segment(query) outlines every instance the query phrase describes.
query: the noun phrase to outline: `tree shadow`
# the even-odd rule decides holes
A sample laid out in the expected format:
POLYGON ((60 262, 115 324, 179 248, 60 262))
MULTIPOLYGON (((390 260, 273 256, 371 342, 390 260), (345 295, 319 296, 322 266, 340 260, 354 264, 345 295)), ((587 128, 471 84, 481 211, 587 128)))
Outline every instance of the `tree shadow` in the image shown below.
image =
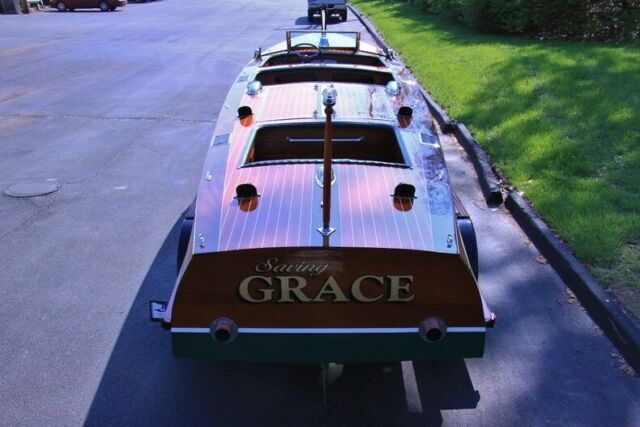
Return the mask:
POLYGON ((459 409, 475 409, 473 419, 494 419, 500 412, 504 426, 528 419, 534 424, 548 420, 575 424, 609 422, 615 425, 626 425, 633 418, 640 392, 634 378, 621 376, 609 354, 611 347, 605 338, 596 333, 580 307, 563 303, 564 291, 550 275, 552 271, 533 262, 526 266, 513 264, 513 259, 527 257, 527 246, 515 252, 507 247, 490 256, 482 255, 481 274, 485 295, 500 318, 499 326, 488 334, 487 353, 483 359, 413 362, 422 413, 409 412, 401 365, 397 363, 348 365, 339 379, 328 387, 327 406, 323 408, 318 366, 245 363, 213 363, 200 360, 172 358, 168 332, 148 320, 148 300, 167 298, 171 291, 175 270, 175 256, 179 226, 176 221, 151 265, 123 325, 86 418, 86 425, 148 425, 160 423, 174 425, 353 425, 380 426, 395 425, 415 426, 468 423, 470 414, 459 409), (515 268, 524 275, 518 280, 504 281, 511 277, 515 268))
MULTIPOLYGON (((640 139, 640 91, 640 51, 637 43, 613 45, 597 42, 544 41, 514 37, 479 34, 436 17, 422 16, 417 8, 398 2, 392 5, 382 0, 373 0, 367 3, 394 38, 400 40, 398 51, 410 50, 414 58, 405 58, 421 74, 432 75, 434 69, 447 69, 451 75, 462 74, 466 80, 446 80, 433 94, 445 106, 449 106, 452 118, 464 122, 508 179, 519 188, 545 218, 569 243, 580 259, 597 267, 622 269, 618 263, 626 246, 640 242, 640 162, 638 143, 640 139), (438 52, 438 58, 424 60, 410 45, 416 46, 422 33, 428 38, 429 53, 438 52), (411 27, 411 38, 397 36, 396 31, 411 27), (450 68, 435 68, 433 60, 450 64, 450 68)), ((431 90, 429 81, 425 81, 426 89, 431 90)))
POLYGON ((578 256, 590 263, 610 263, 618 260, 625 242, 640 242, 640 222, 637 213, 640 208, 640 161, 637 144, 640 133, 640 122, 635 111, 640 105, 640 94, 632 88, 640 86, 640 65, 634 73, 620 65, 620 55, 608 50, 598 51, 544 46, 531 46, 520 55, 494 69, 495 76, 470 101, 475 107, 463 116, 501 168, 534 202, 538 210, 572 245, 578 256), (607 233, 596 233, 592 231, 607 225, 607 233))
POLYGON ((175 256, 180 225, 178 220, 168 234, 150 267, 123 325, 86 418, 86 425, 164 424, 177 425, 382 425, 439 425, 442 421, 441 409, 474 408, 480 398, 473 386, 464 361, 415 363, 415 369, 419 390, 428 392, 422 414, 409 413, 400 364, 346 365, 342 376, 328 388, 327 407, 323 408, 319 366, 246 363, 214 363, 202 360, 176 359, 171 354, 169 333, 148 320, 148 300, 166 299, 172 290, 175 274, 175 256))
MULTIPOLYGON (((301 16, 295 19, 295 25, 305 25, 321 27, 321 19, 319 16, 315 16, 310 22, 307 16, 301 16)), ((332 24, 338 24, 342 22, 340 18, 332 15, 332 16, 327 17, 326 21, 327 25, 332 24)))

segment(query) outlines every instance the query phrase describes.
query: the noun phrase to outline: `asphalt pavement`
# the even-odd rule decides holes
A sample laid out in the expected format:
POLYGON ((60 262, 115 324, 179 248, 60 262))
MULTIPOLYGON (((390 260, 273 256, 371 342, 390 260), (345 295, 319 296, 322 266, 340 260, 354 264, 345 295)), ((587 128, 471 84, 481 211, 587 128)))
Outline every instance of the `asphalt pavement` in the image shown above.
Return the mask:
MULTIPOLYGON (((42 12, 24 16, 0 15, 0 191, 19 183, 57 182, 61 189, 49 195, 31 198, 0 197, 0 425, 292 425, 485 425, 640 426, 640 380, 626 369, 616 351, 504 209, 490 209, 484 202, 471 164, 453 138, 442 137, 453 183, 475 223, 480 243, 480 287, 499 320, 496 328, 489 332, 484 359, 346 366, 341 377, 328 388, 327 408, 323 408, 318 366, 217 363, 172 358, 168 332, 148 321, 148 300, 167 298, 173 286, 179 217, 194 197, 206 149, 229 86, 258 46, 266 47, 283 39, 285 30, 317 28, 306 20, 306 2, 165 0, 143 4, 131 4, 114 12, 78 11, 72 13, 42 12)), ((330 22, 330 29, 363 31, 352 15, 346 23, 330 22)))

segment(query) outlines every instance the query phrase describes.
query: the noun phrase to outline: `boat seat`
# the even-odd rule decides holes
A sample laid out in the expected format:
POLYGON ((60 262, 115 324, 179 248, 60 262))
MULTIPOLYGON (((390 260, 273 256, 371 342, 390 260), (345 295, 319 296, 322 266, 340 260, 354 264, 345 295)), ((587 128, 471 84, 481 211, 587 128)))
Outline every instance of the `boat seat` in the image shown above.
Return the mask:
MULTIPOLYGON (((313 60, 306 62, 307 63, 321 63, 325 62, 334 63, 355 65, 359 65, 379 67, 383 67, 386 65, 379 57, 367 55, 362 55, 343 53, 323 52, 322 55, 313 60)), ((262 67, 299 64, 306 63, 299 57, 293 54, 280 54, 269 57, 262 65, 262 67)))
MULTIPOLYGON (((287 161, 296 160, 301 161, 308 160, 319 161, 323 160, 324 128, 324 123, 310 123, 302 125, 273 125, 265 126, 257 130, 244 164, 263 162, 287 161)), ((391 163, 402 165, 406 164, 395 133, 392 127, 381 125, 368 125, 345 123, 335 123, 333 127, 333 155, 334 159, 391 163)))
POLYGON ((304 82, 330 82, 351 83, 385 85, 390 81, 394 80, 392 73, 382 71, 362 69, 349 69, 333 67, 297 67, 293 68, 264 70, 258 73, 255 78, 264 86, 280 84, 304 82))

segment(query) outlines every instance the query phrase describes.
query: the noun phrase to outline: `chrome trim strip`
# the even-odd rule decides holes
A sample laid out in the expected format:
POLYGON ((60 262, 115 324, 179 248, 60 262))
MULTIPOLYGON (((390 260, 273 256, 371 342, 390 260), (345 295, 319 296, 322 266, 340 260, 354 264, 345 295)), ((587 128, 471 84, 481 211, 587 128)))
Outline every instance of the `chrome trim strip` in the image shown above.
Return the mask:
MULTIPOLYGON (((249 168, 253 167, 277 165, 296 164, 322 164, 323 160, 321 159, 281 159, 279 160, 272 160, 256 161, 249 163, 242 164, 239 168, 249 168)), ((332 158, 332 164, 356 164, 360 165, 383 166, 405 169, 412 169, 410 165, 406 164, 371 160, 358 160, 352 159, 332 158)))
POLYGON ((356 333, 372 334, 373 333, 417 333, 419 328, 240 328, 240 332, 247 333, 266 334, 264 333, 281 334, 295 334, 299 333, 304 334, 333 334, 356 333))
MULTIPOLYGON (((338 334, 353 333, 368 334, 401 333, 417 333, 419 328, 239 328, 237 332, 242 333, 265 334, 338 334)), ((486 327, 447 327, 447 333, 486 333, 486 327)), ((174 327, 170 329, 172 333, 209 333, 211 329, 207 328, 174 327)))
POLYGON ((448 327, 447 329, 447 333, 486 333, 486 327, 448 327))

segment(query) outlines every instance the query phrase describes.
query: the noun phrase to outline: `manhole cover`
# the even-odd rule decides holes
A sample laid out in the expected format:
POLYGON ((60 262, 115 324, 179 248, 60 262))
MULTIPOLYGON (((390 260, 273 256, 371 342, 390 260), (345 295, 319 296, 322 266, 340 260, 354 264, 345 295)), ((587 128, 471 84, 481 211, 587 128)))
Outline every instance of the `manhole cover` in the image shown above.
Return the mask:
POLYGON ((40 196, 52 193, 57 191, 61 188, 58 184, 51 182, 41 182, 37 183, 30 183, 18 184, 8 187, 4 192, 7 196, 16 197, 33 197, 40 196))

